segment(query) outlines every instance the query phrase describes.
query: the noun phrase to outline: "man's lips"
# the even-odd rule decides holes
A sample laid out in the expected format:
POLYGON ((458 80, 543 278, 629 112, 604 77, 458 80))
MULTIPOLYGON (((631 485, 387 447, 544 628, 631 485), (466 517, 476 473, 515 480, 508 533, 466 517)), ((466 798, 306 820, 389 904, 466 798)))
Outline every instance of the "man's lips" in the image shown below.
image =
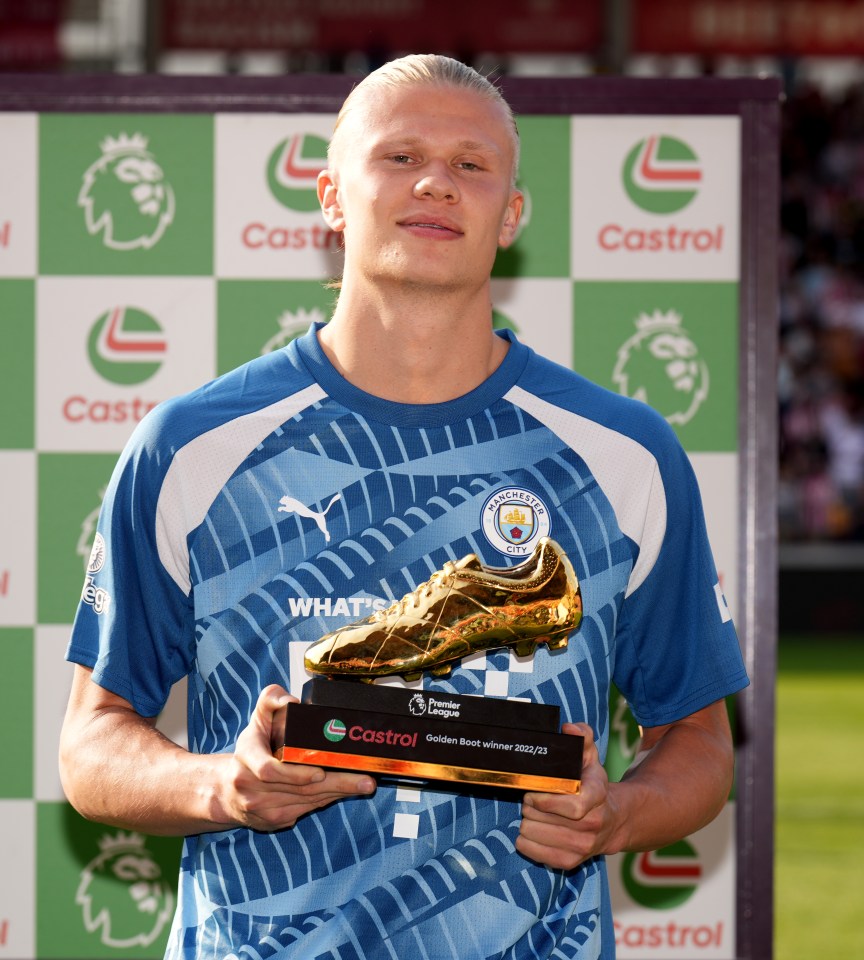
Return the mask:
POLYGON ((462 236, 463 232, 458 225, 451 221, 440 218, 424 216, 418 216, 416 217, 407 217, 399 221, 399 225, 413 230, 427 232, 431 234, 450 235, 455 237, 462 236))

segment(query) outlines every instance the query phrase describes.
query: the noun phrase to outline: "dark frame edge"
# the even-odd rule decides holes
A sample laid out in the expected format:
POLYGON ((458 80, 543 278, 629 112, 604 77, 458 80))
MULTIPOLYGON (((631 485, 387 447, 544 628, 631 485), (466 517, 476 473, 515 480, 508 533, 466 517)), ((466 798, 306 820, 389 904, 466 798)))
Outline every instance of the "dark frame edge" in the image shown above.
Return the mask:
POLYGON ((777 392, 778 314, 779 146, 780 96, 772 103, 742 103, 742 206, 740 316, 739 437, 742 454, 739 464, 740 518, 739 563, 740 597, 738 624, 751 685, 738 695, 737 794, 737 864, 736 951, 740 960, 770 960, 773 956, 774 910, 774 806, 775 700, 777 637, 777 392))

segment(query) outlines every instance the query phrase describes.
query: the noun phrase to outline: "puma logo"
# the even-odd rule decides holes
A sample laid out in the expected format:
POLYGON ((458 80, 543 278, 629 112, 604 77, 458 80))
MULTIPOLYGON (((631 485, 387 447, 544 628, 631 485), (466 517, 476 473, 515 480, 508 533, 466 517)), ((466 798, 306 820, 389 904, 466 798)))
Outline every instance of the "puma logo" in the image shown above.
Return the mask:
POLYGON ((287 495, 282 497, 277 512, 295 513, 300 516, 314 520, 320 531, 324 534, 326 543, 330 541, 331 537, 325 519, 326 515, 335 502, 341 499, 341 493, 333 496, 325 509, 320 513, 313 510, 296 499, 287 495))

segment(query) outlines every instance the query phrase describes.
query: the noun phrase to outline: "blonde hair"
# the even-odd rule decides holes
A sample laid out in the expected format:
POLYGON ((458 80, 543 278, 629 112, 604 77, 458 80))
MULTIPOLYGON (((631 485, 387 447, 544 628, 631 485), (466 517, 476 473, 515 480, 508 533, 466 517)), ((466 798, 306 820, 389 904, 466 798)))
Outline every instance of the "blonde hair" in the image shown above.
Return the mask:
POLYGON ((500 104, 510 124, 513 144, 513 183, 515 184, 519 160, 519 133, 511 108, 497 87, 487 78, 471 67, 450 57, 434 54, 413 54, 389 62, 371 73, 353 88, 344 102, 336 119, 328 153, 328 160, 333 154, 333 148, 342 121, 358 100, 362 99, 364 95, 372 94, 376 88, 395 88, 413 85, 445 86, 473 91, 491 102, 500 104))

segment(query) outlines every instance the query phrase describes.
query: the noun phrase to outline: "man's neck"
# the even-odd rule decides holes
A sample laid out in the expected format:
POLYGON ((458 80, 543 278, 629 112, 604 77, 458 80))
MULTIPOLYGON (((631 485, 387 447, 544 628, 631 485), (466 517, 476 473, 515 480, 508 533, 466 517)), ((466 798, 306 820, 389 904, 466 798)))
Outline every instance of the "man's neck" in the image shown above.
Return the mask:
POLYGON ((507 342, 493 334, 489 293, 487 285, 469 296, 464 291, 447 292, 431 289, 401 289, 395 297, 391 290, 385 298, 376 291, 369 295, 359 296, 343 289, 333 319, 319 332, 319 340, 327 356, 341 374, 356 387, 381 398, 403 403, 421 404, 443 402, 466 394, 486 380, 501 363, 508 349, 507 342))

